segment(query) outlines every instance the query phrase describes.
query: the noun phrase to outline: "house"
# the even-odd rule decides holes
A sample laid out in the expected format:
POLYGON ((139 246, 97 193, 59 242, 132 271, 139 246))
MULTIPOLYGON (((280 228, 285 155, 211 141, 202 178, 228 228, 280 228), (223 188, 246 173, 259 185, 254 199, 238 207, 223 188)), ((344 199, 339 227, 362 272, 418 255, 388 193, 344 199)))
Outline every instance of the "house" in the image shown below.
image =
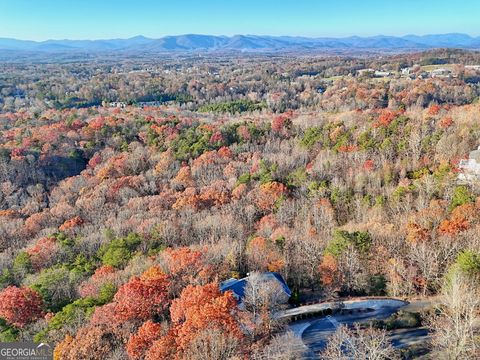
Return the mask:
MULTIPOLYGON (((249 277, 247 277, 240 279, 236 279, 232 278, 225 281, 220 284, 220 289, 222 292, 231 291, 239 303, 242 302, 245 295, 245 290, 249 277)), ((262 280, 266 283, 272 281, 276 282, 280 285, 279 289, 282 289, 285 296, 287 302, 291 295, 291 291, 283 278, 280 274, 273 272, 266 272, 260 274, 262 280)))
POLYGON ((460 161, 459 166, 461 172, 457 178, 462 181, 466 181, 479 180, 480 178, 480 145, 477 150, 470 152, 468 159, 464 159, 460 161))

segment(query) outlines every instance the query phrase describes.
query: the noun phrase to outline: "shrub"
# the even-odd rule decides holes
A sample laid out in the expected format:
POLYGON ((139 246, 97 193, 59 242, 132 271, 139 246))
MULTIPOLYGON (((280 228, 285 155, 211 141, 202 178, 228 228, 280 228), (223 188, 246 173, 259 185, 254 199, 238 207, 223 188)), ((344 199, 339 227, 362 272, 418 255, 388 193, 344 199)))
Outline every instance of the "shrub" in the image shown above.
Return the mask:
POLYGON ((321 140, 323 136, 323 132, 322 128, 318 127, 311 127, 306 130, 301 140, 300 139, 300 144, 308 149, 312 149, 314 145, 321 140))
POLYGON ((0 342, 12 342, 16 341, 19 334, 19 330, 18 329, 14 327, 9 325, 4 319, 0 318, 0 342))
POLYGON ((457 207, 458 206, 463 205, 467 203, 472 203, 475 199, 474 195, 472 194, 468 188, 468 187, 461 185, 463 186, 458 186, 454 189, 451 202, 449 207, 449 211, 451 211, 457 207))
POLYGON ((400 310, 399 312, 392 315, 387 319, 383 321, 383 326, 388 330, 400 329, 409 328, 415 328, 421 326, 421 318, 420 314, 416 313, 408 312, 400 310))

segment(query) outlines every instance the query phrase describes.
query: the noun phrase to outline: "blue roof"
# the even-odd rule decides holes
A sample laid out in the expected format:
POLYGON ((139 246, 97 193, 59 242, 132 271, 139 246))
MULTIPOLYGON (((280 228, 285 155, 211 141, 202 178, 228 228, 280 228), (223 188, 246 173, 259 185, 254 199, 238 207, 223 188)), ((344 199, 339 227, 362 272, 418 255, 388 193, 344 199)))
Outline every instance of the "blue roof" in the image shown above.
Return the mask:
MULTIPOLYGON (((248 280, 248 277, 240 279, 230 279, 225 281, 220 284, 220 290, 223 292, 231 290, 240 300, 244 297, 245 290, 245 286, 248 280)), ((291 291, 283 278, 280 274, 273 272, 267 272, 261 274, 263 280, 268 281, 274 280, 279 282, 282 286, 282 287, 286 294, 290 297, 291 295, 291 291)))

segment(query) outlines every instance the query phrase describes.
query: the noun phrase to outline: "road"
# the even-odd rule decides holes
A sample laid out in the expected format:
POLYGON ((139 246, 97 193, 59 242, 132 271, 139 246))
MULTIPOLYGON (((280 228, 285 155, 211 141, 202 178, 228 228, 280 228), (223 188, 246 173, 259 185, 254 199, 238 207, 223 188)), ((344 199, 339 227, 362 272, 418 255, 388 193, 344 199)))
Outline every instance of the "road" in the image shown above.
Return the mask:
MULTIPOLYGON (((360 323, 375 319, 380 320, 386 319, 405 305, 398 304, 393 306, 390 303, 389 306, 379 306, 373 309, 361 311, 357 309, 348 314, 337 314, 310 320, 308 326, 303 326, 301 337, 303 341, 309 350, 307 357, 312 359, 316 358, 315 353, 322 351, 327 342, 328 337, 334 333, 337 327, 343 324, 352 326, 355 323, 360 323)), ((390 338, 394 346, 399 348, 419 342, 425 342, 429 334, 425 328, 417 328, 415 329, 403 329, 395 330, 390 333, 390 338)))

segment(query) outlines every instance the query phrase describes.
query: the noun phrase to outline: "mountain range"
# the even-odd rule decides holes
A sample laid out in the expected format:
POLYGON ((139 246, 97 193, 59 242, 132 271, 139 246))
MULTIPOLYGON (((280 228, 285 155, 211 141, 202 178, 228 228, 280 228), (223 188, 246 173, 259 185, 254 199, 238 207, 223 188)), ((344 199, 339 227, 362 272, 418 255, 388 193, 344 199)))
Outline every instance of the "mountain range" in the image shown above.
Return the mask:
POLYGON ((369 49, 380 50, 422 50, 436 48, 447 48, 480 49, 480 37, 474 37, 464 34, 452 33, 448 34, 431 35, 384 36, 360 37, 356 36, 340 38, 334 38, 324 37, 316 38, 284 36, 236 35, 231 37, 225 36, 201 35, 193 34, 170 36, 155 39, 139 36, 126 39, 91 40, 55 40, 39 41, 21 40, 9 38, 0 38, 0 51, 61 52, 102 52, 125 51, 160 52, 218 51, 284 51, 307 50, 365 50, 369 49))

